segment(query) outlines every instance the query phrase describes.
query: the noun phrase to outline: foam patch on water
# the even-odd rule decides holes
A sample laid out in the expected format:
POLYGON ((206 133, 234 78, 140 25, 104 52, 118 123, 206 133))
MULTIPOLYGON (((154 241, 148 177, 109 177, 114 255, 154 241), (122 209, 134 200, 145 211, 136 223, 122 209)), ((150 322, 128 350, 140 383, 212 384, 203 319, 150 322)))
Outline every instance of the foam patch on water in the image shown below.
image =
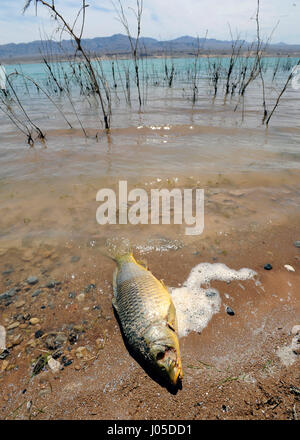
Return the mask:
POLYGON ((215 289, 210 288, 210 282, 215 280, 227 282, 238 280, 242 281, 252 279, 257 274, 252 270, 247 268, 243 268, 237 271, 229 268, 226 265, 219 263, 212 264, 208 263, 201 263, 192 269, 188 278, 181 288, 171 288, 171 294, 176 309, 178 324, 178 333, 180 337, 186 336, 190 332, 194 331, 199 333, 206 327, 214 314, 220 311, 221 299, 219 292, 215 289))

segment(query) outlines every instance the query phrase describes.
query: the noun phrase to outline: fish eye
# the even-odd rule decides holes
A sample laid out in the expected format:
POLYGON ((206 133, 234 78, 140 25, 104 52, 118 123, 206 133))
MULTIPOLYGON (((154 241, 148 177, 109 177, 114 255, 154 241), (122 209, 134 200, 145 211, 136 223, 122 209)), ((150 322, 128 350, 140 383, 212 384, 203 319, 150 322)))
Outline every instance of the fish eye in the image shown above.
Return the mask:
POLYGON ((158 361, 163 359, 165 354, 165 352, 159 352, 156 356, 156 360, 158 361))

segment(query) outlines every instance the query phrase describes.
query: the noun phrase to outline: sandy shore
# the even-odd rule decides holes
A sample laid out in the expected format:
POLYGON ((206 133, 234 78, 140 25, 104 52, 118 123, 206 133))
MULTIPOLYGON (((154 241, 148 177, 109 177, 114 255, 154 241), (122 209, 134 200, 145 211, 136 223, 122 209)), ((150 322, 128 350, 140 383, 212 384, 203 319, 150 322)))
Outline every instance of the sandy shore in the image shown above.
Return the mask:
POLYGON ((246 266, 256 271, 261 285, 252 280, 227 283, 213 282, 212 286, 219 290, 222 300, 221 308, 201 334, 192 333, 180 340, 184 372, 183 387, 176 392, 168 390, 154 377, 149 376, 126 349, 111 304, 113 263, 90 247, 84 259, 72 255, 73 248, 65 249, 64 253, 56 249, 26 251, 20 259, 12 249, 0 257, 2 271, 1 292, 16 286, 17 291, 13 298, 0 302, 1 322, 7 329, 9 355, 0 362, 0 419, 296 419, 300 418, 299 351, 293 344, 298 337, 292 333, 293 326, 300 325, 300 254, 294 243, 299 237, 299 216, 293 216, 284 224, 261 226, 254 231, 236 231, 233 235, 220 237, 217 244, 209 237, 203 238, 195 248, 188 245, 169 252, 149 252, 141 257, 147 259, 150 270, 168 285, 176 287, 186 279, 192 267, 201 262, 221 262, 236 270, 246 266), (58 350, 62 370, 54 373, 48 365, 31 379, 34 362, 41 354, 53 353, 58 350), (38 277, 36 284, 30 285, 26 280, 30 275, 38 277), (226 313, 225 306, 231 307, 235 314, 231 316, 226 313), (290 272, 283 267, 288 263, 296 272, 290 272), (272 264, 273 270, 263 270, 266 263, 272 264))

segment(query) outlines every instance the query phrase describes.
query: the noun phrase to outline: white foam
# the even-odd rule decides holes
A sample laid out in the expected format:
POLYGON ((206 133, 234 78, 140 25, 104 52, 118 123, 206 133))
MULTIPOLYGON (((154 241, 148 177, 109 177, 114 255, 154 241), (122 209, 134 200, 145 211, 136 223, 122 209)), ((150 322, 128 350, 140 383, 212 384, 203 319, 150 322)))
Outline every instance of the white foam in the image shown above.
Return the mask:
POLYGON ((237 280, 246 280, 251 279, 257 274, 253 270, 246 268, 241 269, 238 271, 228 268, 226 265, 219 263, 212 264, 208 263, 201 263, 192 269, 188 278, 181 288, 171 288, 171 294, 176 309, 178 324, 178 329, 179 337, 185 336, 192 331, 201 332, 208 324, 214 314, 220 311, 221 299, 219 292, 215 289, 210 289, 210 282, 216 280, 226 282, 237 280))
POLYGON ((300 344, 299 344, 298 340, 299 338, 297 334, 296 336, 294 336, 290 345, 288 346, 284 346, 278 347, 277 351, 276 352, 277 355, 280 359, 283 365, 287 367, 292 365, 296 362, 298 357, 296 353, 294 351, 299 349, 300 344))

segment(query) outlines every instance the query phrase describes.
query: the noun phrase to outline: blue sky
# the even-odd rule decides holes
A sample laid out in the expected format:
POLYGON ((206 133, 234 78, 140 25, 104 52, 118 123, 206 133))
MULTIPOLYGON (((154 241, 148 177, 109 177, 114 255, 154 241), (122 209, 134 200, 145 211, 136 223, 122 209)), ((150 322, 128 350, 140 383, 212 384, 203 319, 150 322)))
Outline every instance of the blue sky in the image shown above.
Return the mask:
MULTIPOLYGON (((239 31, 241 37, 251 41, 255 38, 256 26, 255 22, 256 0, 144 0, 144 10, 142 24, 142 36, 149 36, 163 40, 175 38, 183 35, 204 36, 208 30, 208 38, 229 39, 229 23, 235 37, 239 31)), ((0 0, 0 44, 26 42, 40 39, 41 34, 51 36, 55 30, 55 24, 43 7, 39 6, 37 18, 33 6, 22 16, 22 8, 26 0, 0 0)), ((300 43, 300 0, 261 0, 261 30, 264 37, 268 37, 279 20, 279 24, 275 31, 272 42, 300 43)), ((116 14, 111 0, 89 0, 84 37, 89 38, 100 36, 109 36, 116 33, 125 33, 121 25, 116 18, 116 14)), ((57 7, 71 20, 75 18, 78 7, 82 2, 79 0, 56 0, 57 7)), ((124 8, 128 13, 129 23, 134 26, 133 14, 128 7, 135 5, 135 0, 122 0, 124 8)))

